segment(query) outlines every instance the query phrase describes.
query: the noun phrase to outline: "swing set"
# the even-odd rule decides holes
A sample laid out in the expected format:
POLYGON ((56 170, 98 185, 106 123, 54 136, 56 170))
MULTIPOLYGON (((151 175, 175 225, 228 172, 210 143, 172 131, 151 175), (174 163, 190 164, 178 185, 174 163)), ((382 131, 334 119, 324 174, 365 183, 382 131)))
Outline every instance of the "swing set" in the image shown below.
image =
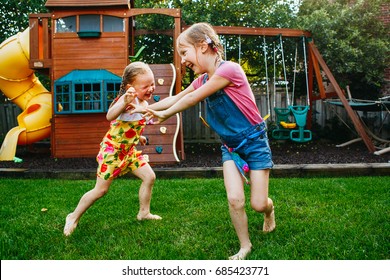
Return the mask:
MULTIPOLYGON (((344 94, 314 43, 310 32, 304 30, 284 28, 268 28, 246 27, 218 26, 213 26, 218 35, 238 35, 241 42, 241 36, 263 36, 263 42, 265 37, 279 37, 279 50, 282 56, 282 64, 284 55, 283 46, 281 48, 283 38, 302 38, 303 53, 306 82, 306 90, 307 100, 306 105, 294 105, 295 83, 295 76, 293 84, 293 97, 290 102, 289 95, 287 98, 288 87, 286 83, 286 101, 289 102, 285 108, 274 108, 277 120, 277 129, 273 136, 280 137, 280 139, 290 139, 297 142, 306 142, 311 140, 312 136, 310 129, 312 120, 311 116, 312 112, 311 107, 312 101, 321 99, 323 100, 327 98, 323 83, 322 76, 325 75, 333 86, 335 90, 334 94, 339 97, 341 103, 351 120, 357 132, 369 151, 369 152, 374 153, 376 149, 371 139, 365 130, 363 124, 349 104, 344 94), (316 78, 319 94, 314 94, 314 78, 316 78), (290 121, 290 118, 294 118, 294 121, 290 121)), ((267 95, 270 96, 269 92, 268 77, 268 70, 266 66, 267 91, 267 95)), ((268 105, 269 110, 267 114, 271 114, 270 105, 268 105)), ((263 50, 267 47, 263 43, 263 50)), ((283 72, 285 72, 285 67, 283 67, 283 72)), ((265 65, 267 63, 265 56, 265 65)), ((294 77, 297 72, 294 71, 294 77)), ((286 74, 284 76, 286 80, 286 74)))
MULTIPOLYGON (((276 116, 276 121, 277 127, 272 132, 272 138, 279 140, 290 140, 301 143, 309 141, 312 139, 312 134, 310 130, 305 129, 306 125, 307 116, 310 109, 310 103, 307 66, 306 45, 306 36, 299 36, 303 46, 303 61, 305 75, 306 87, 307 105, 294 105, 295 89, 296 73, 300 70, 297 70, 298 50, 298 43, 296 44, 294 62, 294 75, 293 80, 291 102, 290 100, 285 61, 282 34, 277 34, 276 39, 280 43, 276 46, 274 39, 273 56, 273 87, 274 97, 273 106, 276 116), (280 53, 284 77, 285 93, 287 105, 286 107, 276 107, 276 86, 277 82, 276 78, 277 58, 276 60, 277 53, 280 53), (293 117, 294 122, 290 121, 293 117)), ((262 35, 263 41, 262 48, 263 50, 266 85, 267 102, 268 113, 264 118, 265 121, 271 114, 270 87, 269 83, 267 49, 266 36, 262 35)), ((241 64, 241 34, 238 37, 238 63, 241 64)), ((201 115, 201 106, 199 112, 199 117, 204 124, 207 124, 201 115)), ((224 45, 226 54, 226 41, 224 45)))

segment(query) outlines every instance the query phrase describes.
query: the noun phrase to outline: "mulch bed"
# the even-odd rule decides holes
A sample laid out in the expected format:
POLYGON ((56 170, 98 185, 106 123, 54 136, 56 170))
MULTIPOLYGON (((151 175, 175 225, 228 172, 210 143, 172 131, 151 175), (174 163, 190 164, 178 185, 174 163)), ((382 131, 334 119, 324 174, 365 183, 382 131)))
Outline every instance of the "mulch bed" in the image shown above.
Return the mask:
MULTIPOLYGON (((369 153, 366 147, 362 142, 341 148, 337 148, 335 143, 324 141, 313 141, 302 144, 288 141, 275 141, 271 140, 271 148, 273 155, 273 160, 275 164, 325 164, 348 163, 390 163, 390 152, 379 156, 369 153)), ((0 161, 0 168, 21 168, 46 170, 83 169, 95 169, 97 165, 95 158, 77 158, 57 159, 50 156, 49 145, 35 144, 35 146, 18 148, 17 157, 21 158, 23 162, 18 163, 11 161, 0 161)), ((156 168, 161 167, 221 167, 220 144, 211 144, 189 143, 185 145, 185 160, 178 163, 166 165, 152 165, 156 168)))

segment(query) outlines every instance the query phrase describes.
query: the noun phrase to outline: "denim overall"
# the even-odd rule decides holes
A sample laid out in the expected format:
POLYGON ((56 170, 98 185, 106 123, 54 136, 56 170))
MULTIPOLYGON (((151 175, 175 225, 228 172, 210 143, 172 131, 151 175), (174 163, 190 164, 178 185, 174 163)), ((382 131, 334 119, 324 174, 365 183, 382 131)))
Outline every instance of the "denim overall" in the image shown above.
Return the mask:
MULTIPOLYGON (((250 169, 258 170, 263 169, 272 168, 273 164, 271 157, 271 153, 268 141, 265 121, 253 126, 237 106, 223 90, 220 90, 206 98, 206 119, 211 128, 219 135, 224 145, 221 147, 223 154, 223 161, 229 159, 229 152, 226 146, 241 156, 248 164, 250 169)), ((206 74, 203 80, 203 84, 207 81, 208 75, 206 74)))

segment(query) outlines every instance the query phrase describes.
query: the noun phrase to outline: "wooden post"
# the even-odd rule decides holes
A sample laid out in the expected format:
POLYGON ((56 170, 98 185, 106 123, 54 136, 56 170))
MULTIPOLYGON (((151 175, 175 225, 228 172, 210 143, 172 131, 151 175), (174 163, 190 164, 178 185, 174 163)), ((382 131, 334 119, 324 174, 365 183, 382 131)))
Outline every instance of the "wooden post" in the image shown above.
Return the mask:
POLYGON ((176 47, 177 39, 181 32, 181 12, 182 11, 178 10, 179 15, 175 17, 175 24, 173 40, 174 60, 174 64, 176 71, 177 78, 176 81, 175 88, 176 94, 180 93, 181 91, 182 81, 181 60, 181 59, 178 52, 176 47))
POLYGON ((316 47, 313 42, 309 42, 309 47, 311 51, 318 62, 321 66, 323 70, 334 87, 336 92, 348 114, 352 121, 354 125, 356 130, 364 142, 368 149, 371 153, 375 152, 375 147, 366 132, 361 122, 356 113, 349 104, 342 91, 336 80, 332 74, 330 70, 323 59, 321 55, 316 47))
POLYGON ((314 73, 314 68, 313 70, 314 65, 312 56, 310 55, 310 51, 307 46, 308 40, 308 38, 304 37, 306 49, 307 49, 307 71, 308 85, 309 103, 309 111, 307 117, 307 128, 310 129, 312 128, 313 120, 313 88, 314 81, 313 77, 314 73))
POLYGON ((312 48, 309 47, 309 56, 313 62, 313 67, 315 74, 319 90, 321 99, 325 99, 326 98, 326 94, 325 89, 323 84, 323 80, 322 78, 320 69, 318 61, 315 56, 314 52, 313 52, 312 48))

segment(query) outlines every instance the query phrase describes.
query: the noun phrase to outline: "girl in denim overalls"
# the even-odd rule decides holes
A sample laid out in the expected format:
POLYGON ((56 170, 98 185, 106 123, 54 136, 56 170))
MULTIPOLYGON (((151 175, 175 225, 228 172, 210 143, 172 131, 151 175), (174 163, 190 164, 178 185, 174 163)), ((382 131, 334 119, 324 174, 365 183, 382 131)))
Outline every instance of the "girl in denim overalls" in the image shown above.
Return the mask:
POLYGON ((177 39, 177 48, 182 60, 182 64, 191 69, 197 74, 202 74, 192 84, 179 94, 165 99, 148 107, 146 115, 157 117, 160 124, 171 116, 188 108, 206 99, 207 121, 211 128, 217 132, 223 142, 222 149, 222 156, 224 180, 228 198, 230 215, 240 242, 240 249, 238 253, 230 257, 230 259, 245 259, 250 252, 252 247, 249 236, 247 216, 245 210, 244 180, 232 156, 234 151, 242 160, 246 161, 250 169, 251 206, 256 211, 264 213, 263 232, 269 232, 275 230, 275 218, 273 202, 268 196, 269 174, 273 165, 271 153, 266 132, 266 125, 259 113, 254 97, 244 72, 238 64, 222 60, 223 54, 223 48, 216 33, 210 25, 205 23, 198 23, 185 30, 177 39))
POLYGON ((158 220, 162 217, 150 213, 150 204, 155 175, 146 158, 135 147, 139 142, 144 146, 146 143, 146 138, 142 135, 146 122, 141 113, 131 113, 133 103, 145 108, 155 89, 154 76, 150 68, 147 64, 140 62, 133 62, 126 67, 124 71, 120 92, 118 96, 112 103, 107 113, 107 118, 110 122, 110 128, 103 138, 97 158, 98 165, 97 172, 97 180, 94 188, 83 195, 74 211, 67 216, 64 231, 64 235, 69 236, 75 229, 81 217, 92 204, 107 193, 114 178, 116 178, 130 171, 142 180, 139 192, 140 209, 137 215, 137 220, 158 220))

